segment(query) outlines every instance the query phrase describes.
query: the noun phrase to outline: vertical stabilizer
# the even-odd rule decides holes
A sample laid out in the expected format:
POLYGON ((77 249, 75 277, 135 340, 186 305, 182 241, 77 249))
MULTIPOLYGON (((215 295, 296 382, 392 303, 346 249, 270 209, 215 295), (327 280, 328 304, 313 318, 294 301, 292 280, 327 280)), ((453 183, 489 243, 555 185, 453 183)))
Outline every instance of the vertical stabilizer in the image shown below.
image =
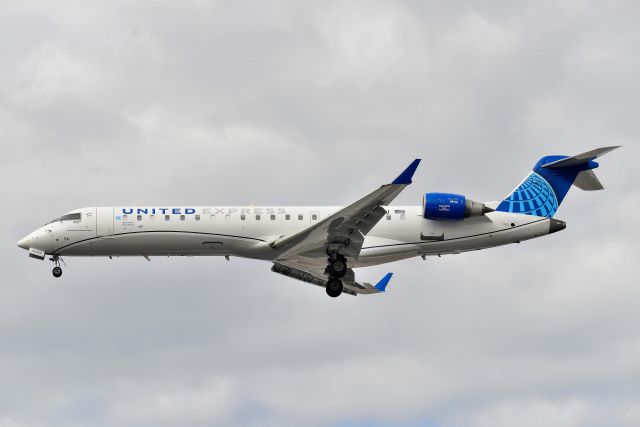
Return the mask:
POLYGON ((615 146, 596 149, 574 156, 546 156, 539 160, 530 173, 498 206, 496 210, 552 218, 573 184, 584 190, 598 190, 604 188, 592 170, 600 166, 593 160, 619 147, 615 146))

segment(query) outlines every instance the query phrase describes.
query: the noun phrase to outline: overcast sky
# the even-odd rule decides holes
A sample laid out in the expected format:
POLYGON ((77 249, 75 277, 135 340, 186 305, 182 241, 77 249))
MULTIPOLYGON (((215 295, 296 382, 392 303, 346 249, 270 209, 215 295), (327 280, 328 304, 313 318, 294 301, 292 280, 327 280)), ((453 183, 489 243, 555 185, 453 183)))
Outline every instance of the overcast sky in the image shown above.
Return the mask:
POLYGON ((470 427, 555 426, 640 426, 640 286, 637 279, 640 197, 638 189, 640 66, 640 3, 636 1, 360 1, 182 1, 36 2, 0 1, 0 252, 3 278, 0 287, 0 427, 81 426, 386 426, 470 427), (360 280, 375 281, 388 271, 396 272, 385 296, 328 298, 322 289, 273 274, 267 262, 212 258, 68 259, 62 279, 51 277, 51 263, 29 259, 15 242, 45 222, 77 207, 101 205, 348 204, 396 176, 414 157, 424 158, 412 184, 396 203, 418 205, 424 191, 455 191, 477 200, 496 200, 510 191, 542 155, 573 154, 608 145, 625 145, 602 159, 598 174, 607 190, 599 192, 570 191, 556 217, 569 222, 565 231, 518 245, 424 261, 417 259, 356 271, 360 280))

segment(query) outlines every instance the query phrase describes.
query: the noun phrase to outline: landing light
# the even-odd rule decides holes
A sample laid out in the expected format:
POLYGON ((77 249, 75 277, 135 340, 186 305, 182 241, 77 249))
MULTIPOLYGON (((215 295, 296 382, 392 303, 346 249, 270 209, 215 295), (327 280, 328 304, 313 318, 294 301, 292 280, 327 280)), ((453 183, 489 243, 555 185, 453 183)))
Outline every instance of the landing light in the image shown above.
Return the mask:
POLYGON ((44 260, 45 258, 45 252, 41 250, 34 248, 29 248, 29 257, 35 258, 37 259, 44 260))

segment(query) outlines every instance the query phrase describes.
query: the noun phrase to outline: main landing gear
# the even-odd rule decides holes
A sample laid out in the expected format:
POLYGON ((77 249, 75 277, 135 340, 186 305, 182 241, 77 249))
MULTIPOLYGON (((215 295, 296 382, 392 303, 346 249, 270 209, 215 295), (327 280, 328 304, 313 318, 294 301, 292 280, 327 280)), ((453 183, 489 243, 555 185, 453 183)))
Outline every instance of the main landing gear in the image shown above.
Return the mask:
POLYGON ((340 296, 343 290, 343 285, 342 283, 339 279, 332 277, 328 280, 326 287, 326 291, 329 296, 333 298, 340 296))
POLYGON ((54 255, 49 259, 53 262, 54 262, 55 266, 52 271, 53 277, 57 278, 61 277, 62 273, 62 269, 60 266, 60 262, 65 263, 59 255, 54 255))
POLYGON ((343 278, 347 271, 347 261, 345 257, 339 254, 330 257, 328 266, 329 268, 329 272, 332 277, 339 278, 343 278))
POLYGON ((343 284, 340 278, 344 277, 347 271, 347 261, 345 257, 339 254, 331 255, 328 261, 328 270, 330 277, 327 282, 326 291, 329 296, 333 298, 340 296, 343 290, 343 284))

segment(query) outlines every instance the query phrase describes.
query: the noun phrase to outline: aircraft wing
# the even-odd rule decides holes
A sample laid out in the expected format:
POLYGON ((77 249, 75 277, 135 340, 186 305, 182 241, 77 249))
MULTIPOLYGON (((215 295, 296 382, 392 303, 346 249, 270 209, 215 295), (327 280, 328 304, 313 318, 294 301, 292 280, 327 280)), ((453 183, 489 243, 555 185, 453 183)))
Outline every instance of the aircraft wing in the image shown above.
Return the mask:
MULTIPOLYGON (((275 262, 272 268, 272 271, 301 281, 323 287, 326 287, 327 279, 324 273, 324 267, 318 264, 314 267, 310 267, 306 265, 297 263, 296 261, 287 261, 283 262, 275 262)), ((388 273, 375 285, 365 282, 356 282, 354 273, 352 269, 348 269, 347 274, 341 279, 343 283, 343 293, 355 296, 361 294, 372 294, 385 292, 387 285, 392 277, 392 273, 388 273)))
POLYGON ((297 261, 309 261, 313 260, 312 264, 322 266, 322 275, 324 274, 325 260, 328 255, 328 251, 341 254, 351 263, 358 259, 365 236, 380 220, 387 213, 385 208, 407 185, 411 184, 413 176, 421 160, 416 158, 391 184, 386 184, 352 204, 298 233, 288 236, 283 236, 270 243, 271 247, 279 252, 275 262, 297 261), (318 258, 323 261, 318 264, 318 258))

